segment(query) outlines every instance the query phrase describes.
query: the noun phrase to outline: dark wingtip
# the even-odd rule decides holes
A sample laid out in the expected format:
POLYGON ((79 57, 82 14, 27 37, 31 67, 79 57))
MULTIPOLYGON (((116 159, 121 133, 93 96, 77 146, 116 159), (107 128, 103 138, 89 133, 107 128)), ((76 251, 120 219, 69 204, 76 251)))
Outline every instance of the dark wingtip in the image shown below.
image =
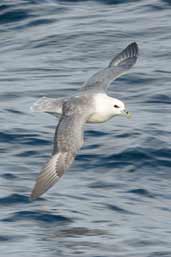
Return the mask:
POLYGON ((139 52, 138 44, 135 42, 133 42, 129 44, 126 49, 128 52, 130 56, 131 57, 135 57, 133 56, 137 57, 139 52))
POLYGON ((113 58, 111 62, 110 62, 108 67, 124 65, 127 65, 127 68, 130 69, 135 63, 137 59, 139 50, 138 48, 138 44, 135 42, 130 43, 122 52, 121 52, 113 58))

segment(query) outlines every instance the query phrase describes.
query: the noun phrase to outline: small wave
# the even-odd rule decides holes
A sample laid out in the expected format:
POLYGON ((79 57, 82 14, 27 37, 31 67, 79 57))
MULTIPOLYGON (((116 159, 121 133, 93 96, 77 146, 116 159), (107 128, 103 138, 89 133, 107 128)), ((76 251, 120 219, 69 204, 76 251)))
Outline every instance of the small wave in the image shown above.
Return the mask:
POLYGON ((14 214, 7 218, 3 219, 3 222, 11 222, 24 221, 24 220, 28 221, 28 220, 41 222, 50 223, 58 223, 60 224, 64 222, 65 223, 69 223, 73 221, 69 218, 63 217, 65 216, 59 215, 51 214, 47 212, 37 211, 18 211, 20 212, 15 212, 14 214))
POLYGON ((4 236, 0 235, 0 242, 2 242, 11 241, 9 236, 4 236))
POLYGON ((96 167, 100 167, 101 168, 105 167, 112 168, 123 168, 128 167, 128 171, 134 172, 132 171, 136 170, 134 168, 135 165, 140 166, 146 162, 152 161, 153 158, 143 151, 139 151, 141 150, 134 148, 136 149, 127 149, 119 153, 115 153, 110 155, 100 155, 100 161, 98 162, 96 161, 95 163, 96 167), (133 163, 134 165, 134 166, 132 165, 133 163))
POLYGON ((163 94, 155 94, 155 95, 151 97, 151 98, 146 101, 146 103, 152 103, 155 104, 153 103, 160 104, 170 104, 170 96, 163 94))
POLYGON ((7 143, 7 142, 11 144, 15 144, 17 143, 29 145, 47 145, 51 144, 51 142, 45 139, 39 138, 38 135, 32 135, 24 133, 25 134, 20 133, 20 134, 9 132, 11 131, 5 131, 0 133, 0 141, 3 143, 7 143))
POLYGON ((0 24, 4 23, 8 23, 20 21, 32 16, 32 15, 29 14, 27 10, 22 9, 14 10, 16 9, 9 10, 9 8, 7 9, 3 8, 5 9, 0 13, 0 24))
POLYGON ((102 137, 107 135, 109 134, 102 131, 96 130, 89 130, 85 132, 85 135, 89 137, 102 137))
POLYGON ((125 209, 112 204, 106 204, 106 207, 111 210, 115 212, 117 212, 121 214, 132 214, 130 215, 135 214, 137 214, 132 212, 131 212, 125 209))
POLYGON ((55 19, 39 19, 32 21, 26 25, 29 27, 35 26, 33 27, 41 25, 50 24, 56 21, 55 19))
POLYGON ((9 173, 5 173, 0 176, 3 178, 9 180, 18 179, 16 178, 18 177, 13 174, 9 173))
POLYGON ((171 5, 171 1, 169 0, 160 0, 163 2, 167 4, 167 5, 171 5))
POLYGON ((132 164, 133 162, 136 167, 146 167, 144 166, 152 167, 158 167, 163 166, 170 167, 171 163, 170 158, 170 153, 169 148, 162 148, 156 149, 149 147, 133 147, 126 149, 121 152, 112 154, 110 155, 102 155, 100 156, 101 160, 99 163, 96 163, 97 166, 104 167, 110 167, 121 168, 126 165, 128 166, 132 164))
MULTIPOLYGON (((130 2, 136 2, 136 0, 96 0, 96 2, 99 2, 106 5, 115 5, 124 4, 130 2)), ((72 3, 77 2, 84 2, 89 0, 63 0, 63 2, 68 2, 68 3, 72 2, 70 3, 74 2, 72 3)))
POLYGON ((63 230, 58 231, 58 237, 70 237, 74 238, 72 237, 85 236, 96 236, 110 234, 106 231, 101 229, 90 229, 83 227, 72 227, 74 228, 65 229, 61 229, 63 230))
POLYGON ((18 110, 13 109, 9 109, 8 108, 4 109, 5 111, 13 114, 19 114, 17 115, 21 114, 25 114, 24 113, 18 110))
POLYGON ((99 182, 94 182, 90 184, 89 183, 89 188, 97 188, 95 189, 102 188, 111 189, 116 188, 116 184, 114 183, 107 183, 103 181, 97 181, 99 182))
POLYGON ((154 194, 153 194, 147 190, 146 189, 138 188, 140 189, 136 189, 128 190, 127 193, 130 193, 142 196, 151 198, 155 198, 154 194))
MULTIPOLYGON (((0 242, 4 243, 3 242, 5 243, 18 240, 19 239, 21 239, 21 236, 15 235, 14 236, 8 235, 0 235, 0 242)), ((22 238, 23 240, 23 235, 22 238)))
POLYGON ((29 197, 23 195, 15 194, 11 194, 11 195, 1 198, 0 199, 0 205, 4 206, 5 205, 9 205, 21 203, 25 203, 26 204, 30 202, 30 201, 29 197))

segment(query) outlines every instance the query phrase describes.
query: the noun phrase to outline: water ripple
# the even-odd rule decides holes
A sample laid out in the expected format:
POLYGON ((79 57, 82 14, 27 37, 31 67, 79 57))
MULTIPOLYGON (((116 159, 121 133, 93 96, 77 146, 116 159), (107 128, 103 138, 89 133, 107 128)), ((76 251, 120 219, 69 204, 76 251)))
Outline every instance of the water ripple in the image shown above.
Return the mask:
POLYGON ((18 20, 18 22, 22 20, 29 18, 27 17, 32 17, 32 15, 28 13, 28 11, 24 9, 18 9, 14 10, 16 9, 9 10, 9 5, 8 8, 5 8, 5 5, 2 11, 1 9, 0 18, 0 24, 5 23, 17 22, 18 20))
POLYGON ((147 190, 145 189, 139 188, 137 189, 132 189, 127 191, 127 193, 135 194, 140 196, 152 198, 155 198, 155 195, 147 190))
POLYGON ((131 211, 129 211, 125 209, 112 204, 106 204, 105 206, 109 209, 117 213, 124 214, 128 214, 132 215, 133 214, 137 214, 131 211))
POLYGON ((28 204, 30 201, 29 197, 23 195, 15 194, 11 194, 11 195, 1 198, 0 199, 0 205, 3 206, 10 205, 14 205, 20 203, 28 204))
POLYGON ((58 224, 64 223, 68 223, 72 222, 72 219, 64 217, 65 216, 60 215, 56 215, 54 214, 41 211, 17 211, 19 212, 15 212, 14 214, 7 218, 3 219, 3 222, 9 222, 26 221, 35 221, 49 223, 47 224, 54 223, 60 223, 58 224))

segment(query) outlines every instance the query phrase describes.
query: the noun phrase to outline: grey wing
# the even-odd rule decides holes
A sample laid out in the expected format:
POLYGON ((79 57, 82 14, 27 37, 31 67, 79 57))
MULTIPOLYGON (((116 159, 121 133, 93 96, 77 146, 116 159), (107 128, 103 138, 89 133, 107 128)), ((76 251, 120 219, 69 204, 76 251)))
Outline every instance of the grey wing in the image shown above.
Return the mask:
POLYGON ((34 200, 36 199, 44 193, 56 183, 64 173, 64 172, 71 164, 74 159, 74 157, 72 154, 65 152, 67 153, 65 153, 60 152, 53 155, 52 156, 47 163, 48 164, 45 164, 37 178, 36 182, 31 194, 31 199, 34 200))
POLYGON ((63 103, 65 100, 65 98, 61 98, 57 99, 45 97, 41 97, 38 101, 35 102, 31 108, 32 111, 35 112, 46 112, 52 114, 54 114, 56 117, 56 114, 62 114, 62 109, 63 103))
POLYGON ((52 156, 48 162, 43 168, 38 177, 35 185, 32 192, 31 197, 32 199, 36 199, 54 185, 64 173, 65 170, 69 168, 73 161, 77 152, 83 144, 83 126, 85 122, 84 115, 73 113, 69 115, 63 114, 60 120, 56 130, 54 141, 54 147, 52 156))
POLYGON ((128 71, 136 62, 138 55, 138 47, 137 43, 134 42, 129 45, 120 53, 115 57, 112 59, 107 68, 104 69, 98 72, 91 77, 90 78, 81 89, 83 91, 91 90, 98 91, 104 91, 111 82, 122 75, 128 72, 128 71))

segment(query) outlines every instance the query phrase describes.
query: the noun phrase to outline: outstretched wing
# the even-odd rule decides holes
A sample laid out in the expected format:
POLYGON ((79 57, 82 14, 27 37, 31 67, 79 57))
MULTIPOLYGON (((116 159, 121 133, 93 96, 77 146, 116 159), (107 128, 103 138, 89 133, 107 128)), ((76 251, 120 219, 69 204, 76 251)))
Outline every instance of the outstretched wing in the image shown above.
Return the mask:
POLYGON ((33 200, 39 197, 40 196, 44 193, 56 183, 64 173, 64 172, 71 164, 74 159, 74 157, 72 154, 65 152, 66 153, 60 152, 55 154, 54 154, 47 163, 42 169, 40 173, 37 178, 36 182, 31 194, 31 199, 33 200))
POLYGON ((74 159, 76 154, 82 145, 83 143, 83 127, 86 121, 86 113, 82 112, 78 112, 75 108, 73 111, 73 106, 68 107, 64 108, 64 112, 60 120, 55 133, 54 143, 54 147, 53 151, 52 156, 46 165, 42 169, 38 177, 35 185, 32 192, 31 197, 32 199, 36 199, 54 185, 64 173, 65 170, 69 168, 72 163, 74 159))
POLYGON ((120 53, 115 57, 112 60, 108 66, 108 67, 98 72, 88 79, 88 80, 83 86, 81 89, 83 91, 91 90, 96 91, 104 91, 111 82, 115 79, 128 72, 128 71, 136 62, 138 55, 138 47, 137 43, 134 42, 129 45, 120 53))

